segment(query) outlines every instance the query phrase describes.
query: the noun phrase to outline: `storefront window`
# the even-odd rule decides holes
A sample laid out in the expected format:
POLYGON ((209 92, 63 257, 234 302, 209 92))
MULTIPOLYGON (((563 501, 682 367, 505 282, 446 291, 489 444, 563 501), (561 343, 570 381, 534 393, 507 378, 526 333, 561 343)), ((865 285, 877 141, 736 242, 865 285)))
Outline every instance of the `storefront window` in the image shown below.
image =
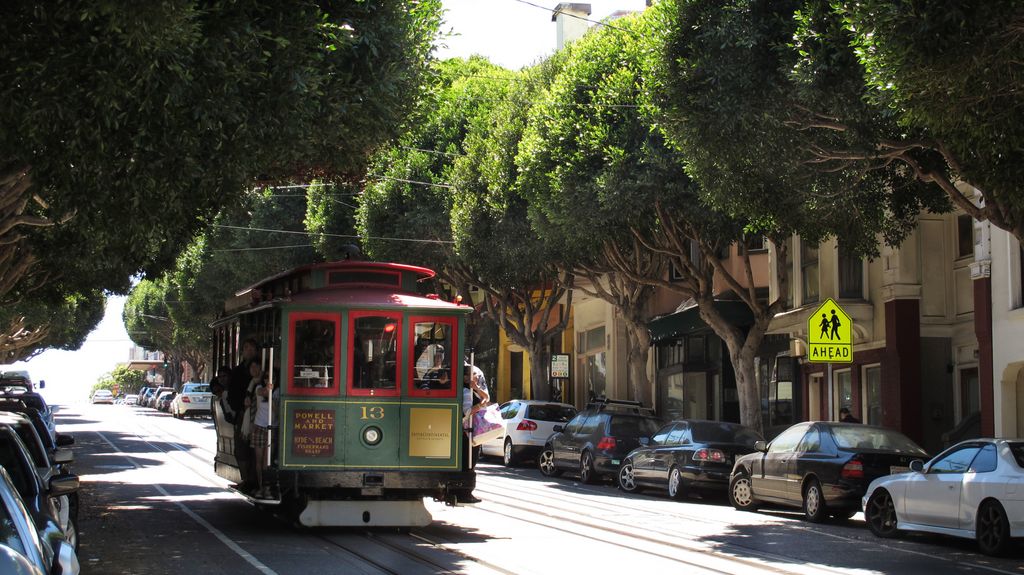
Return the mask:
POLYGON ((350 364, 350 392, 356 395, 397 395, 398 370, 399 366, 401 330, 399 315, 368 312, 352 312, 350 317, 352 338, 350 364))
POLYGON ((882 425, 882 419, 881 374, 881 367, 876 365, 864 368, 864 378, 865 400, 866 407, 864 422, 870 425, 882 425))
POLYGON ((836 371, 834 375, 835 389, 835 409, 834 413, 837 418, 839 410, 845 407, 851 410, 851 414, 856 412, 853 405, 853 394, 852 373, 850 370, 836 371))
POLYGON ((579 332, 577 337, 579 350, 578 373, 582 378, 582 385, 588 401, 605 396, 607 396, 607 355, 605 339, 605 326, 600 326, 587 331, 579 332))
POLYGON ((670 375, 665 378, 666 397, 665 402, 665 413, 668 419, 707 419, 708 415, 707 410, 708 399, 707 394, 707 372, 683 372, 670 375))

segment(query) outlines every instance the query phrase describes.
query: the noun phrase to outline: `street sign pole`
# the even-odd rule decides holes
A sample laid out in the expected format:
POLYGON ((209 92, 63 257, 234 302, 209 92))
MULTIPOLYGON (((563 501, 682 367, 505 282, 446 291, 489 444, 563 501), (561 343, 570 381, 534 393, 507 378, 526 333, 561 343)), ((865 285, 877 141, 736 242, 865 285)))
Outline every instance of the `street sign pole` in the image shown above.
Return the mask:
POLYGON ((828 415, 828 420, 832 420, 833 416, 831 411, 834 404, 833 392, 834 394, 833 377, 833 365, 830 361, 827 365, 827 395, 828 407, 827 411, 828 415))

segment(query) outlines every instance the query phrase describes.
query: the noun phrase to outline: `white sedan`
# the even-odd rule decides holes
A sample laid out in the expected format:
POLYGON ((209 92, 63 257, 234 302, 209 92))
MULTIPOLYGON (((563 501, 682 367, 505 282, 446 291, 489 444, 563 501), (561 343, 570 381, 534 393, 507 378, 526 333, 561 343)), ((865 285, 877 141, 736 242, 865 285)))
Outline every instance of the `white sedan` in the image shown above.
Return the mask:
POLYGON ((901 531, 918 531, 976 539, 981 551, 995 556, 1007 550, 1012 538, 1024 537, 1024 440, 978 439, 962 442, 946 450, 925 464, 918 460, 911 463, 911 472, 887 476, 874 480, 869 486, 863 499, 865 519, 872 532, 879 537, 894 537, 901 531))
POLYGON ((554 425, 563 425, 576 415, 576 408, 568 404, 534 400, 520 400, 516 399, 500 405, 501 416, 505 421, 505 430, 498 437, 482 445, 482 454, 502 457, 505 465, 511 467, 521 460, 536 456, 542 449, 546 441, 552 434, 554 425))

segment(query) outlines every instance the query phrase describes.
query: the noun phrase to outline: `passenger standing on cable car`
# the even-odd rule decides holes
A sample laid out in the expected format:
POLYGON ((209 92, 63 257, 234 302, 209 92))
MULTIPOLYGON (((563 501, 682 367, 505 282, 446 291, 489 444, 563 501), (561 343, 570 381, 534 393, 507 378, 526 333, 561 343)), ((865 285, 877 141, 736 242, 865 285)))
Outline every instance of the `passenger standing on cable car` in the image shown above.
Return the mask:
POLYGON ((231 369, 227 401, 231 410, 235 415, 232 421, 237 429, 241 424, 240 414, 244 414, 247 391, 251 379, 250 370, 251 364, 257 361, 258 345, 254 338, 248 338, 242 344, 242 357, 239 364, 231 369))

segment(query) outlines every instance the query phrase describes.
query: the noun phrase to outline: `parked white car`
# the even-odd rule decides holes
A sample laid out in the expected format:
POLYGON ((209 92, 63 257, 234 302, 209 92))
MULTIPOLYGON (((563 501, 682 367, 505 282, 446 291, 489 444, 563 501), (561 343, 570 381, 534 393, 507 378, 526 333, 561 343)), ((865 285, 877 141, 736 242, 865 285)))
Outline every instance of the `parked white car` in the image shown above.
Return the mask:
POLYGON ((170 408, 170 413, 175 417, 180 419, 190 415, 211 415, 211 403, 213 395, 210 391, 210 385, 205 383, 185 383, 182 387, 181 391, 172 401, 170 408))
POLYGON ((114 404, 114 398, 110 390, 103 389, 99 389, 94 392, 91 399, 91 403, 96 404, 103 403, 110 404, 114 404))
POLYGON ((916 460, 911 463, 911 472, 887 476, 874 480, 869 486, 863 499, 865 519, 871 531, 880 537, 894 537, 902 531, 918 531, 976 539, 982 552, 995 556, 1007 550, 1012 538, 1024 537, 1024 439, 976 439, 962 442, 947 449, 927 463, 916 460))
POLYGON ((527 458, 532 458, 539 454, 548 438, 552 435, 554 426, 566 423, 576 415, 577 411, 575 407, 568 404, 534 400, 512 400, 500 405, 500 411, 505 422, 505 429, 500 436, 482 445, 482 454, 501 457, 506 466, 513 466, 518 462, 527 458))

